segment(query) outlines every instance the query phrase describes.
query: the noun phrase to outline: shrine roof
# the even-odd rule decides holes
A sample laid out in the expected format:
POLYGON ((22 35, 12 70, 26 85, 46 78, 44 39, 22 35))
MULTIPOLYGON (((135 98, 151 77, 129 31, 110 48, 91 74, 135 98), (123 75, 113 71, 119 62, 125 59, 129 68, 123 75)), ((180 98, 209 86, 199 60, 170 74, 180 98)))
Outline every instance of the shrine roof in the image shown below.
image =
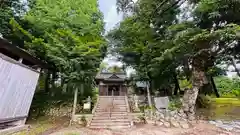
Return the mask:
POLYGON ((51 68, 50 65, 49 65, 45 62, 33 56, 24 50, 15 45, 14 45, 7 40, 3 38, 0 37, 0 53, 2 57, 2 54, 8 56, 8 57, 16 60, 17 59, 21 58, 29 63, 29 62, 33 65, 39 67, 49 69, 51 68))
POLYGON ((106 80, 111 81, 111 80, 115 81, 119 80, 123 80, 123 81, 127 79, 127 78, 126 74, 122 72, 116 73, 105 72, 101 72, 99 73, 98 73, 96 77, 95 78, 95 79, 100 80, 106 80))

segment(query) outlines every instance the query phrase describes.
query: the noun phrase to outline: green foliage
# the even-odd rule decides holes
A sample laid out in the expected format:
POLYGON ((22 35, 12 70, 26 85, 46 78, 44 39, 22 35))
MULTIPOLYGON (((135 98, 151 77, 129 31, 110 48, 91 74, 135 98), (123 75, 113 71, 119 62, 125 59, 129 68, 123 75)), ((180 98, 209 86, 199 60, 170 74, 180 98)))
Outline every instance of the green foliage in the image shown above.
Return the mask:
POLYGON ((240 106, 240 99, 238 98, 212 98, 212 101, 213 103, 221 105, 222 104, 227 104, 240 106))
MULTIPOLYGON (((172 6, 176 1, 161 2, 154 0, 140 0, 133 6, 135 9, 131 11, 132 15, 124 19, 119 26, 109 33, 109 40, 115 41, 113 48, 121 55, 120 59, 125 63, 135 69, 139 80, 147 80, 151 82, 152 89, 171 89, 173 84, 177 86, 174 82, 174 74, 177 70, 181 71, 182 67, 188 68, 188 71, 184 71, 188 79, 193 78, 190 83, 183 81, 179 82, 182 88, 192 88, 192 84, 198 87, 198 89, 203 86, 202 82, 205 82, 205 76, 200 77, 203 80, 197 80, 197 74, 189 73, 186 72, 196 70, 202 72, 207 72, 211 70, 211 74, 218 75, 217 71, 213 71, 214 66, 216 70, 216 62, 221 61, 230 55, 238 55, 237 51, 234 51, 238 44, 233 42, 236 42, 239 38, 236 33, 240 30, 239 24, 239 17, 235 16, 239 11, 234 9, 240 9, 240 2, 234 0, 229 2, 216 0, 208 0, 188 1, 194 5, 186 5, 193 8, 192 9, 184 10, 180 8, 180 5, 172 6), (192 19, 185 17, 180 19, 178 18, 184 14, 188 14, 192 19), (169 10, 164 10, 169 6, 169 10), (190 70, 190 65, 194 70, 190 70), (162 15, 162 11, 166 11, 162 15), (194 75, 191 77, 188 75, 194 75)), ((117 5, 121 12, 125 12, 128 8, 128 4, 134 4, 126 0, 121 0, 117 5)))
POLYGON ((215 77, 215 82, 216 86, 219 91, 221 96, 224 97, 240 97, 240 79, 238 78, 230 78, 222 76, 218 77, 215 77))
POLYGON ((49 81, 50 91, 43 91, 45 87, 45 80, 46 75, 40 77, 38 89, 33 101, 30 114, 34 116, 43 115, 49 108, 65 104, 71 103, 73 96, 73 91, 76 89, 81 89, 82 83, 84 86, 84 93, 79 96, 78 101, 85 100, 87 96, 94 96, 95 94, 93 89, 95 88, 94 82, 94 78, 98 70, 100 64, 105 55, 107 46, 106 47, 106 42, 103 36, 104 28, 103 16, 99 9, 97 0, 61 0, 57 1, 49 0, 30 0, 26 12, 20 14, 14 4, 22 4, 17 0, 9 2, 0 2, 1 9, 0 18, 0 32, 7 38, 18 43, 17 44, 32 55, 48 63, 52 67, 49 71, 50 77, 49 81), (58 86, 54 86, 57 82, 58 86))
POLYGON ((0 32, 3 36, 4 38, 8 38, 13 39, 12 31, 9 22, 11 18, 17 19, 18 20, 22 15, 25 11, 25 6, 26 6, 24 2, 20 0, 12 0, 6 1, 4 0, 0 2, 0 32))
POLYGON ((176 110, 182 107, 182 100, 181 102, 180 97, 172 97, 170 100, 168 107, 169 111, 170 109, 171 111, 176 110))
POLYGON ((138 115, 138 119, 141 121, 139 122, 146 124, 147 122, 144 115, 140 115, 139 117, 138 115))
POLYGON ((90 85, 97 71, 97 69, 101 61, 105 54, 106 49, 105 41, 102 35, 103 29, 103 18, 101 13, 98 8, 97 1, 95 0, 82 1, 82 0, 73 1, 63 0, 56 2, 51 1, 47 0, 36 0, 34 5, 26 14, 23 19, 27 22, 33 26, 25 30, 22 26, 12 19, 10 23, 16 36, 21 37, 25 40, 25 49, 33 55, 42 59, 55 66, 55 72, 59 72, 61 77, 66 83, 71 85, 74 87, 79 87, 79 85, 75 82, 90 83, 90 85))
POLYGON ((210 96, 202 94, 200 94, 199 96, 198 94, 197 103, 198 107, 203 108, 208 108, 211 104, 212 100, 210 96))
MULTIPOLYGON (((59 108, 67 105, 72 104, 73 100, 72 101, 73 94, 71 93, 62 93, 64 94, 58 93, 54 93, 54 96, 52 96, 47 93, 43 91, 37 91, 34 96, 30 110, 29 116, 32 118, 37 118, 41 116, 43 116, 50 110, 48 109, 55 108, 59 108)), ((60 91, 58 87, 58 90, 54 90, 56 91, 60 91)))
POLYGON ((179 80, 179 82, 180 88, 185 89, 191 89, 192 87, 192 86, 191 82, 186 79, 182 80, 179 80))

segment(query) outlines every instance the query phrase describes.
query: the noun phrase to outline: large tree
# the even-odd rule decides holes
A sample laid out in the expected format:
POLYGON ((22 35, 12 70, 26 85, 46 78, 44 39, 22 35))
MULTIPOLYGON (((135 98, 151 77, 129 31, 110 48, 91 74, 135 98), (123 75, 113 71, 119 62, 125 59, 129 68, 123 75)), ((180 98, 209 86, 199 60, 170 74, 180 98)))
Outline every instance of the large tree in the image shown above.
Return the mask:
MULTIPOLYGON (((132 16, 127 18, 113 31, 110 34, 113 39, 117 41, 119 49, 118 49, 123 61, 135 66, 136 70, 141 73, 145 73, 145 77, 148 77, 149 81, 155 80, 153 76, 157 76, 158 80, 164 83, 163 80, 176 80, 170 76, 174 76, 175 70, 183 66, 189 71, 190 70, 192 74, 186 74, 189 79, 191 78, 192 88, 185 91, 183 106, 183 109, 190 118, 194 112, 195 105, 199 90, 210 81, 208 78, 206 73, 215 65, 218 58, 227 56, 225 54, 233 54, 232 49, 238 46, 236 33, 239 29, 238 22, 238 17, 231 18, 231 15, 238 13, 238 2, 235 1, 225 2, 217 0, 211 1, 212 0, 189 1, 187 4, 192 6, 194 10, 190 10, 187 12, 181 9, 180 6, 182 1, 161 1, 161 2, 153 0, 149 1, 143 0, 138 1, 136 6, 138 9, 133 11, 132 16), (186 18, 179 18, 179 17, 190 12, 190 19, 186 18), (129 60, 129 56, 131 56, 131 64, 125 59, 129 60)), ((172 82, 170 81, 164 81, 167 83, 172 82)))
POLYGON ((16 36, 23 38, 25 42, 24 48, 32 54, 46 61, 50 64, 54 65, 54 69, 51 76, 52 76, 53 83, 57 78, 61 79, 62 86, 65 85, 70 88, 79 88, 81 84, 92 85, 93 78, 96 73, 101 61, 105 55, 106 49, 105 41, 102 35, 104 31, 104 26, 102 13, 99 11, 97 0, 61 0, 57 1, 51 0, 36 0, 31 3, 30 10, 23 16, 22 20, 28 24, 27 26, 22 26, 12 19, 11 23, 16 36))

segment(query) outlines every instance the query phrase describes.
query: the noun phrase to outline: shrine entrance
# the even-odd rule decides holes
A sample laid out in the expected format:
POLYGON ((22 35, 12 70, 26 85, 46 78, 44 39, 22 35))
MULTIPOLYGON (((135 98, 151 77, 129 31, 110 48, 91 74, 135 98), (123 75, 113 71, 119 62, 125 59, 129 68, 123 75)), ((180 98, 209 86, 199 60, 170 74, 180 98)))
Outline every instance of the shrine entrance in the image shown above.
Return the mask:
POLYGON ((108 88, 108 96, 120 96, 120 91, 119 86, 115 85, 110 85, 108 88))
POLYGON ((99 73, 96 77, 95 79, 97 84, 99 88, 99 96, 126 96, 127 94, 127 84, 128 80, 125 73, 99 73))

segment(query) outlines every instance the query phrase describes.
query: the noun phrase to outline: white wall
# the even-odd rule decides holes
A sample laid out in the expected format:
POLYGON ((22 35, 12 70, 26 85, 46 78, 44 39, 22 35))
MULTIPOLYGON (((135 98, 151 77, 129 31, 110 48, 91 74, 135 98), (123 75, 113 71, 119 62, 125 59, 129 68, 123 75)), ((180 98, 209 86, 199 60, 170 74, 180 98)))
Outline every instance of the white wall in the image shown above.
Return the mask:
POLYGON ((27 68, 16 63, 14 64, 9 61, 13 61, 9 58, 7 57, 3 57, 2 53, 0 56, 0 121, 5 119, 18 117, 27 116, 29 111, 32 100, 38 80, 39 76, 39 73, 33 70, 31 70, 27 68))

